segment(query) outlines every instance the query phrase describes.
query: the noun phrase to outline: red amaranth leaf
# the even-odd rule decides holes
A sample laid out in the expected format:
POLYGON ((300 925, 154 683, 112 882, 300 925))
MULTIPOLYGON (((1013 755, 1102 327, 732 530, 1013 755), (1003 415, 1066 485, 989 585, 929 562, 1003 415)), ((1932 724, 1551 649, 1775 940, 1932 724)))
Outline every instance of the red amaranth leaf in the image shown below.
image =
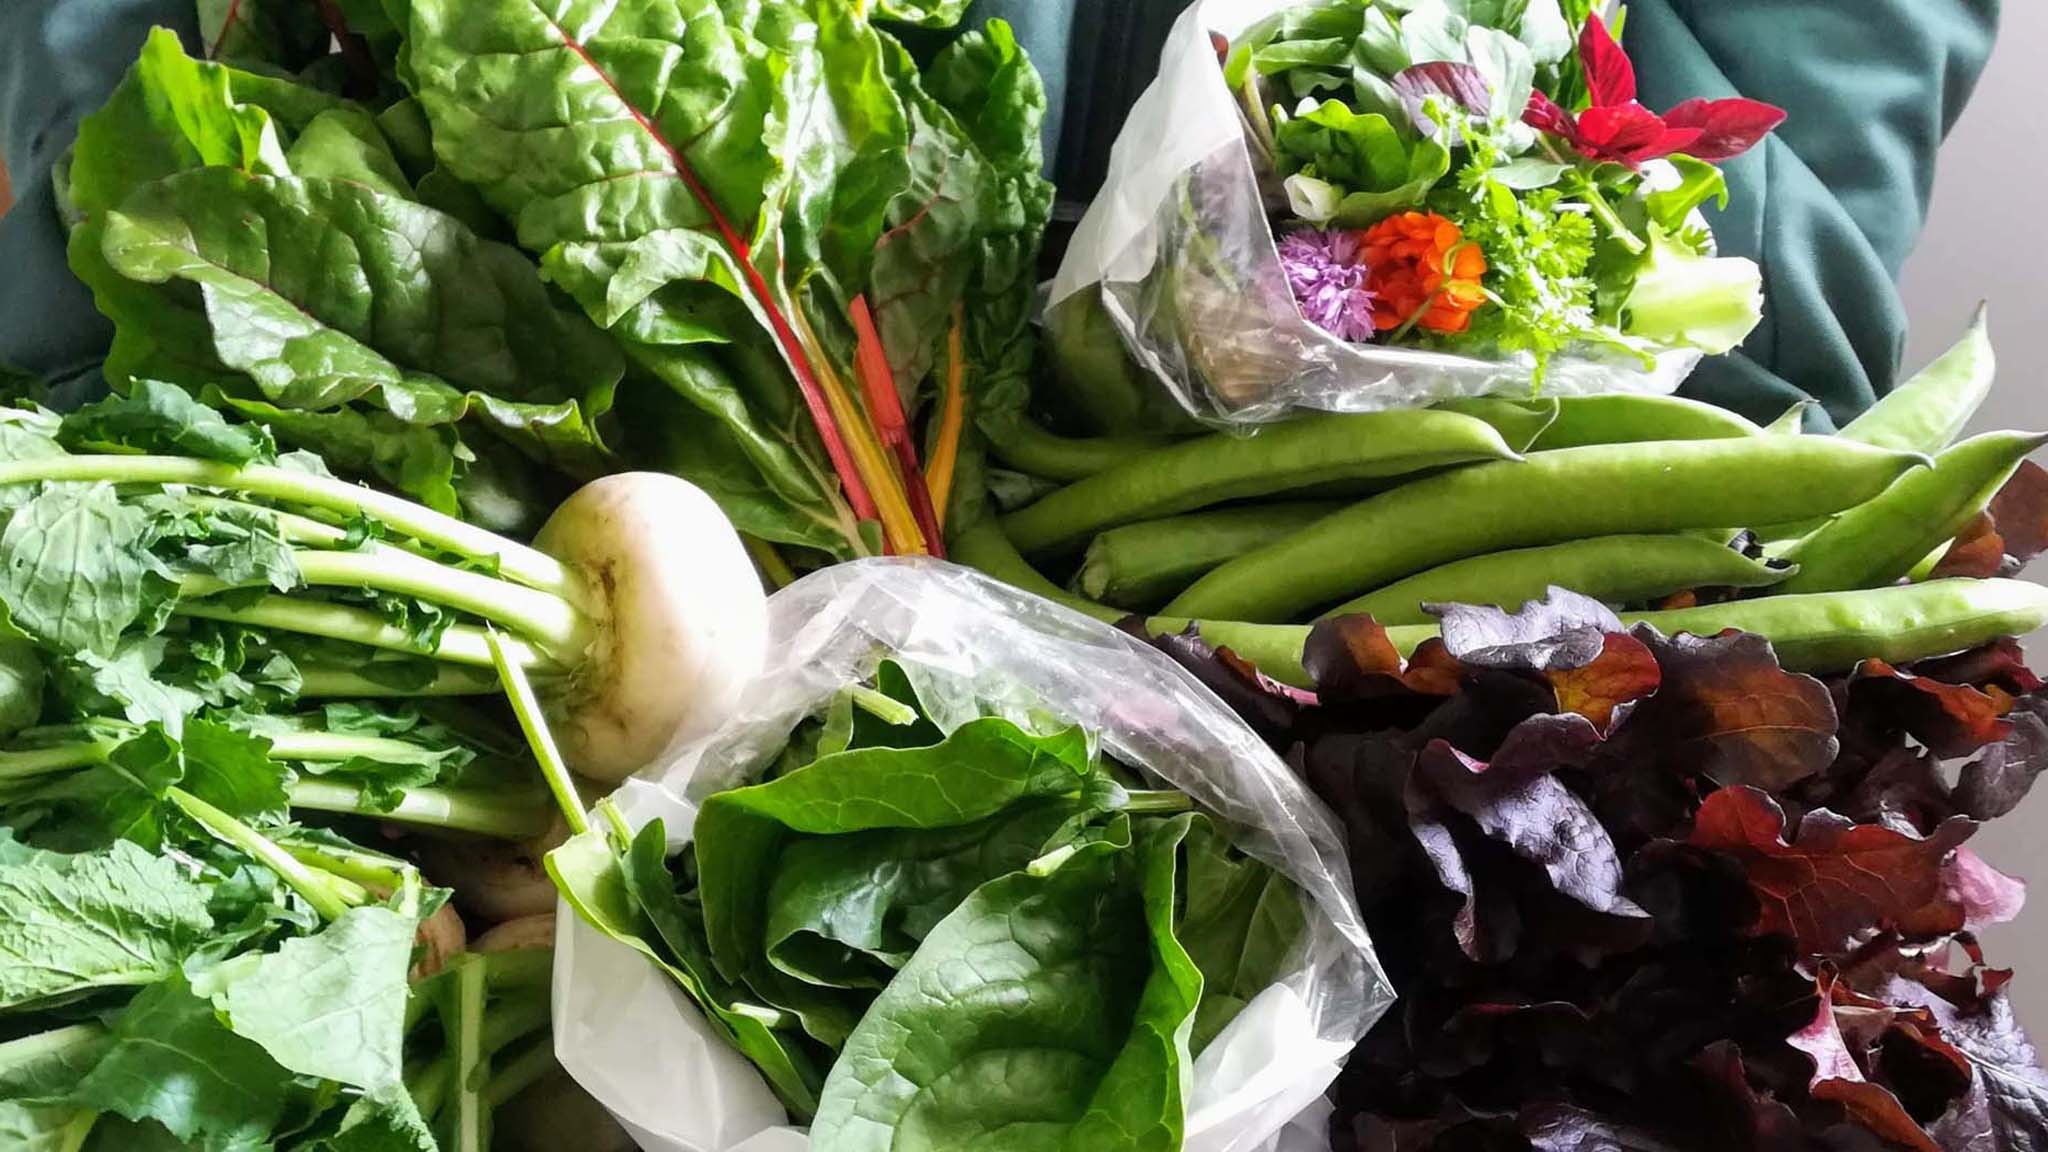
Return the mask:
POLYGON ((1835 954, 1869 932, 1893 926, 1911 936, 1933 937, 1964 927, 1963 908, 1943 896, 1944 866, 1951 852, 1974 832, 1976 823, 1960 817, 1945 822, 1925 839, 1879 825, 1858 825, 1824 809, 1806 814, 1795 839, 1787 841, 1784 810, 1768 795, 1752 787, 1731 787, 1715 792, 1701 805, 1689 843, 1733 855, 1743 862, 1760 909, 1753 931, 1791 935, 1805 954, 1835 954))
POLYGON ((1711 100, 1696 98, 1685 100, 1665 113, 1663 119, 1670 128, 1699 131, 1699 137, 1684 149, 1687 154, 1701 160, 1716 163, 1738 156, 1753 147, 1787 118, 1784 110, 1762 102, 1738 97, 1711 100))
POLYGON ((1869 659, 1857 668, 1849 683, 1850 707, 1878 719, 1883 726, 1906 732, 1943 759, 1968 755, 2011 734, 2013 724, 2004 717, 2012 698, 1995 686, 1987 690, 1918 676, 1900 670, 1879 659, 1869 659))
POLYGON ((1704 775, 1724 785, 1747 785, 1781 790, 1825 770, 1838 754, 1836 709, 1827 687, 1813 678, 1783 670, 1764 637, 1731 632, 1710 638, 1684 635, 1666 639, 1641 626, 1634 634, 1645 641, 1662 669, 1662 683, 1655 695, 1639 704, 1627 727, 1633 737, 1630 751, 1685 775, 1704 775))

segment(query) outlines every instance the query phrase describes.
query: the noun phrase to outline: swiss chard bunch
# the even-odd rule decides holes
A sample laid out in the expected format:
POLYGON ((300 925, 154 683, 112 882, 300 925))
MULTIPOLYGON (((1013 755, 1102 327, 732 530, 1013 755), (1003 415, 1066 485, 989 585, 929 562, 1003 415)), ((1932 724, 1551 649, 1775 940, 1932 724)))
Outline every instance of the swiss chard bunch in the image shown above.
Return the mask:
POLYGON ((688 844, 673 859, 660 821, 629 834, 616 812, 550 856, 550 870, 588 921, 655 960, 696 1002, 714 1029, 755 1064, 819 1149, 964 1146, 994 1123, 1027 1124, 1049 1145, 1095 1149, 1179 1147, 1193 1056, 1287 968, 1306 927, 1302 896, 1287 880, 1231 848, 1223 830, 1177 792, 1148 791, 1098 754, 1086 732, 983 716, 944 734, 927 716, 899 666, 883 664, 873 685, 851 685, 801 728, 759 782, 715 793, 703 802, 688 844))
MULTIPOLYGON (((208 58, 189 59, 169 32, 156 33, 108 105, 85 120, 61 189, 73 222, 71 262, 117 330, 105 371, 116 389, 156 378, 271 425, 286 443, 494 530, 528 531, 573 483, 632 467, 672 470, 705 488, 744 532, 828 557, 939 550, 956 473, 963 504, 980 492, 971 411, 983 396, 1016 391, 1027 367, 1031 272, 1051 193, 1036 171, 1044 91, 1005 25, 970 32, 920 63, 861 6, 781 0, 731 11, 711 2, 628 4, 572 26, 527 5, 202 3, 208 58), (912 430, 921 416, 930 428, 928 477, 912 430), (638 71, 649 51, 667 61, 652 74, 638 71)), ((950 26, 962 6, 879 5, 874 17, 950 26)))
POLYGON ((1358 1048, 1336 1088, 1335 1149, 1794 1149, 1856 1147, 1984 1152, 2048 1147, 2048 1083, 2003 991, 2012 973, 1987 967, 1974 932, 2018 913, 2024 890, 1965 845, 1982 822, 2011 813, 2048 759, 2048 699, 2012 640, 1902 669, 1868 660, 1849 675, 1824 680, 1784 671, 1760 636, 1663 637, 1568 592, 1521 610, 1445 608, 1442 634, 1404 663, 1369 616, 1342 617, 1317 625, 1305 657, 1319 692, 1313 697, 1275 687, 1239 662, 1185 638, 1161 641, 1289 756, 1347 825, 1357 894, 1401 1000, 1358 1048))
POLYGON ((1231 50, 1225 77, 1240 97, 1261 163, 1285 193, 1280 222, 1282 266, 1305 317, 1343 339, 1533 356, 1537 365, 1566 350, 1646 356, 1677 347, 1719 353, 1735 346, 1760 319, 1759 274, 1747 261, 1718 259, 1693 210, 1728 191, 1713 164, 1749 149, 1783 118, 1777 110, 1747 99, 1690 100, 1660 116, 1637 102, 1634 69, 1606 24, 1583 3, 1320 0, 1290 8, 1249 29, 1231 50))

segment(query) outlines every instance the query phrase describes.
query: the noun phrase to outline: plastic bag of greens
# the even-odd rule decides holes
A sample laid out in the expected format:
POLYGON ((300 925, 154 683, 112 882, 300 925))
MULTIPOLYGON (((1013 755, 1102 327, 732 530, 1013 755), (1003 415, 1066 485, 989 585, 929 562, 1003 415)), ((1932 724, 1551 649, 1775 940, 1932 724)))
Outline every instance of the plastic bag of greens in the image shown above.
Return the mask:
MULTIPOLYGON (((1299 1113, 1315 1107, 1352 1046, 1391 1000, 1355 906, 1342 842, 1318 801, 1246 725, 1174 663, 1114 629, 961 568, 931 561, 871 560, 824 569, 771 598, 771 664, 743 696, 742 712, 713 734, 686 743, 615 795, 616 819, 572 840, 551 865, 583 915, 561 915, 554 986, 557 1053, 568 1070, 653 1152, 761 1152, 851 1147, 958 1146, 963 1132, 1009 1123, 1056 1130, 1102 1099, 1185 1134, 1182 1147, 1218 1152, 1300 1147, 1299 1113), (1071 820, 1070 797, 1013 804, 969 827, 922 823, 830 836, 783 829, 757 867, 716 860, 779 804, 769 792, 806 783, 872 754, 907 779, 928 750, 965 749, 931 777, 948 807, 992 803, 997 756, 971 754, 983 738, 1029 747, 1034 779, 1078 767, 1118 796, 1096 816, 1071 820), (713 906, 733 892, 764 901, 765 942, 737 981, 720 974, 722 929, 739 918, 713 906), (945 876, 981 868, 966 898, 872 888, 872 876, 945 876), (1059 892, 1095 892, 1093 927, 1066 937, 1059 892), (844 927, 878 900, 898 900, 884 941, 844 927), (1207 978, 1199 1009, 1167 956, 1183 947, 1207 978), (1142 892, 1102 895, 1117 859, 1143 868, 1142 892), (843 876, 864 886, 810 902, 780 895, 787 881, 830 889, 843 876), (1161 927, 1160 881, 1179 885, 1169 945, 1161 927), (952 1047, 888 1056, 904 1036, 952 1047), (1016 1018, 945 1015, 974 1002, 1016 1018), (776 932, 792 908, 811 934, 776 932), (990 953, 988 911, 1007 907, 990 953), (1021 956, 1044 969, 996 976, 1021 956), (1059 950, 1085 938, 1086 962, 1059 950), (1150 945, 1118 951, 1134 931, 1150 945), (999 860, 1021 840, 1021 859, 999 860)), ((831 819, 853 821, 858 792, 834 784, 831 819)), ((871 807, 918 811, 926 794, 908 788, 871 807)))
POLYGON ((1362 412, 1486 394, 1672 392, 1704 354, 1729 350, 1761 319, 1760 273, 1751 261, 1717 257, 1698 206, 1727 192, 1716 162, 1748 148, 1783 117, 1775 108, 1745 100, 1690 100, 1660 115, 1635 101, 1634 72, 1619 43, 1585 0, 1489 4, 1426 0, 1204 0, 1185 11, 1166 41, 1159 75, 1133 109, 1113 150, 1106 183, 1077 229, 1049 292, 1046 320, 1070 405, 1099 425, 1145 407, 1126 400, 1132 375, 1102 371, 1101 332, 1114 331, 1135 365, 1190 414, 1218 423, 1257 423, 1299 408, 1362 412))

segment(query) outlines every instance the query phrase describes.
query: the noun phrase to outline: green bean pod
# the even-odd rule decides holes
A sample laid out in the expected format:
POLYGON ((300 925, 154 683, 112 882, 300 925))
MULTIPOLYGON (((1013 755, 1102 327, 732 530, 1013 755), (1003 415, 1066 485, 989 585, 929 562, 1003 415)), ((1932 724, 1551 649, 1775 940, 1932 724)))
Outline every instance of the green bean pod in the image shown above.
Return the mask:
POLYGON ((1842 437, 1878 447, 1933 454, 1953 442, 1986 397, 1996 374, 1996 359, 1988 334, 1987 310, 1981 303, 1967 332, 1953 347, 1894 389, 1839 431, 1842 437))
POLYGON ((1526 451, 1554 424, 1559 415, 1561 402, 1555 398, 1516 398, 1485 396, 1444 401, 1435 406, 1438 410, 1454 412, 1480 419, 1493 426, 1516 452, 1526 451))
POLYGON ((2048 588, 2021 580, 1956 578, 1864 590, 1772 596, 1678 610, 1624 615, 1629 623, 1648 623, 1664 634, 1712 635, 1731 628, 1770 638, 1781 664, 1791 670, 1826 673, 1847 671, 1864 659, 1875 658, 1898 664, 1961 651, 2007 636, 2025 636, 2048 623, 2048 588))
POLYGON ((1150 452, 1061 489, 1003 519, 1004 532, 1021 553, 1034 554, 1077 543, 1106 528, 1320 484, 1403 475, 1470 461, 1516 459, 1516 454, 1491 424, 1462 414, 1427 410, 1397 410, 1371 413, 1312 416, 1264 427, 1254 436, 1212 435, 1150 452))
MULTIPOLYGON (((1845 672, 1869 657, 1901 664, 1969 649, 2009 635, 2023 637, 2048 623, 2048 590, 2029 582, 2007 579, 1947 579, 1871 590, 1768 597, 1669 611, 1623 614, 1625 624, 1648 624, 1667 636, 1685 633, 1710 637, 1730 628, 1758 634, 1771 641, 1780 663, 1790 670, 1823 674, 1845 672)), ((1200 633, 1210 644, 1228 645, 1274 679, 1299 688, 1314 688, 1301 662, 1309 626, 1196 621, 1200 633)), ((1404 658, 1438 632, 1434 626, 1387 627, 1387 636, 1404 658)), ((1181 631, 1191 623, 1186 618, 1154 617, 1146 625, 1155 635, 1181 631)))
POLYGON ((948 554, 952 561, 974 569, 1012 586, 1103 621, 1114 623, 1124 618, 1128 613, 1093 602, 1069 592, 1041 574, 1013 546, 994 519, 985 518, 956 534, 948 543, 948 554))
POLYGON ((1833 591, 1889 584, 1909 574, 1931 551, 1952 538, 1989 503, 2027 454, 2048 442, 2048 435, 2005 431, 1988 433, 1965 440, 1939 453, 1932 467, 1903 475, 1881 495, 1826 522, 1786 551, 1785 558, 1798 566, 1798 572, 1777 589, 1786 594, 1833 591))
POLYGON ((1027 418, 984 421, 981 426, 994 456, 1008 467, 1038 477, 1066 482, 1079 480, 1125 463, 1133 457, 1171 445, 1175 440, 1165 437, 1118 437, 1076 438, 1057 435, 1027 418))
POLYGON ((1760 435, 1763 429, 1739 415, 1713 405, 1673 396, 1630 394, 1560 397, 1557 417, 1530 446, 1537 451, 1596 445, 1671 440, 1701 440, 1735 438, 1760 435))
POLYGON ((1785 581, 1793 570, 1785 565, 1752 559, 1722 543, 1687 535, 1619 535, 1576 540, 1554 545, 1494 553, 1455 561, 1395 582, 1337 608, 1330 615, 1367 613, 1383 624, 1428 623, 1432 618, 1422 605, 1440 603, 1484 604, 1513 608, 1544 596, 1550 585, 1564 587, 1610 604, 1638 603, 1697 587, 1761 588, 1785 581))
POLYGON ((1344 506, 1335 502, 1252 505, 1212 510, 1121 526, 1098 535, 1090 544, 1074 582, 1081 595, 1112 605, 1136 609, 1151 608, 1165 601, 1211 569, 1238 556, 1297 532, 1344 506))
POLYGON ((1823 437, 1798 436, 1594 446, 1535 453, 1520 461, 1492 463, 1451 470, 1362 501, 1287 539, 1221 565, 1176 598, 1165 610, 1173 615, 1269 622, 1282 621, 1434 566, 1485 553, 1603 535, 1668 532, 1828 514, 1869 500, 1926 458, 1823 437))

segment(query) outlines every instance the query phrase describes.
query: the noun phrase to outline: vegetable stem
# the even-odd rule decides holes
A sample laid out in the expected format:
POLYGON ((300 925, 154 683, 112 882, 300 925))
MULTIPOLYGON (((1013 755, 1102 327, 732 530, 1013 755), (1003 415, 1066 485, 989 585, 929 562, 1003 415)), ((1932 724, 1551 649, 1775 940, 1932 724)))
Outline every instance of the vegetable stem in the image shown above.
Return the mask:
POLYGON ((0 485, 55 481, 181 484, 260 496, 350 516, 368 516, 401 534, 472 559, 494 561, 502 575, 523 585, 581 603, 579 582, 562 564, 546 554, 406 500, 334 478, 272 465, 235 466, 192 458, 163 456, 74 455, 0 461, 0 485))
MULTIPOLYGON (((483 629, 468 625, 451 625, 431 651, 422 651, 409 632, 387 622, 375 612, 344 605, 269 594, 245 603, 233 604, 212 599, 180 600, 173 609, 178 615, 318 636, 459 664, 489 668, 492 657, 483 629)), ((510 656, 528 668, 554 668, 553 662, 522 640, 505 641, 510 656)))
POLYGON ((503 637, 491 630, 486 636, 498 673, 520 725, 545 779, 573 834, 581 834, 588 829, 588 820, 579 795, 542 712, 540 703, 523 668, 515 658, 503 637))
POLYGON ((402 861, 364 850, 336 845, 318 845, 293 840, 282 846, 296 859, 309 866, 356 883, 377 894, 389 894, 397 891, 405 885, 410 866, 402 861))
POLYGON ((934 501, 919 464, 895 382, 893 370, 864 294, 856 294, 849 308, 849 317, 856 336, 856 374, 862 386, 871 422, 883 444, 895 454, 899 480, 927 552, 944 559, 943 534, 934 510, 934 501))
POLYGON ((489 1110, 481 1092, 489 1075, 489 1057, 483 1045, 486 999, 485 965, 479 956, 463 953, 450 962, 442 1016, 447 1051, 452 1057, 450 1080, 453 1091, 448 1146, 451 1152, 487 1152, 489 1143, 489 1110))
POLYGON ((289 785, 288 798, 292 808, 365 816, 372 819, 476 833, 511 840, 527 839, 545 833, 551 816, 545 805, 516 793, 509 795, 472 790, 407 788, 394 806, 383 810, 364 803, 361 789, 349 783, 304 777, 289 785))
POLYGON ((1126 801, 1119 810, 1131 814, 1175 814, 1194 810, 1193 799, 1178 791, 1142 790, 1128 792, 1126 801))
POLYGON ((794 582, 797 576, 771 542, 754 536, 744 534, 742 538, 744 544, 771 590, 778 590, 794 582))
MULTIPOLYGON (((497 623, 547 647, 571 662, 588 642, 588 623, 581 613, 559 597, 477 573, 427 560, 397 549, 373 546, 357 551, 294 550, 292 557, 302 579, 309 586, 368 589, 409 596, 464 611, 497 623)), ((238 586, 207 576, 187 576, 180 585, 180 596, 198 598, 238 586)))
POLYGON ((312 906, 322 919, 331 922, 368 898, 358 885, 338 877, 315 871, 278 845, 226 812, 180 788, 171 787, 165 795, 183 812, 213 835, 240 849, 275 873, 312 906))
POLYGON ((947 336, 947 362, 943 403, 935 444, 927 466, 926 481, 938 527, 942 532, 946 521, 964 426, 966 402, 964 387, 964 306, 956 301, 947 336))
POLYGON ((551 1043, 543 1038, 526 1046, 514 1057, 502 1065, 491 1078, 485 1091, 485 1103, 492 1108, 502 1106, 541 1079, 556 1065, 551 1043))
POLYGON ((495 695, 501 690, 495 676, 484 669, 444 663, 436 667, 430 680, 423 684, 389 683, 368 677, 355 669, 301 665, 300 698, 405 698, 495 695))
POLYGON ((111 739, 72 743, 43 748, 0 752, 0 780, 20 780, 61 773, 104 763, 119 742, 111 739))

